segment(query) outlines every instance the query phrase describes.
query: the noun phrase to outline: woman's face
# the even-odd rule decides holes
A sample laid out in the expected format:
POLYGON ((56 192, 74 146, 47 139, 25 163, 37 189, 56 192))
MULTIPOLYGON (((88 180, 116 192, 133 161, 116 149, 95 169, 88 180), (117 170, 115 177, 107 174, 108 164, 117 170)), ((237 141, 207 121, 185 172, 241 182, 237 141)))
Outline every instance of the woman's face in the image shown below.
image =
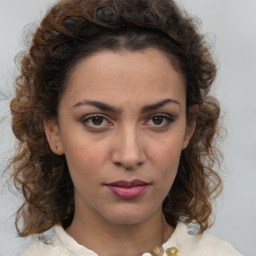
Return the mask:
POLYGON ((172 185, 176 175, 181 152, 186 147, 194 129, 194 122, 186 123, 186 104, 185 85, 182 75, 173 68, 170 62, 163 53, 155 49, 146 49, 142 51, 123 51, 117 52, 103 51, 86 58, 79 62, 72 71, 67 88, 59 104, 58 117, 58 122, 44 122, 46 134, 52 150, 57 154, 65 154, 71 177, 74 185, 76 213, 82 213, 89 221, 91 216, 103 219, 108 222, 122 224, 131 224, 140 223, 152 216, 161 213, 161 205, 172 185))

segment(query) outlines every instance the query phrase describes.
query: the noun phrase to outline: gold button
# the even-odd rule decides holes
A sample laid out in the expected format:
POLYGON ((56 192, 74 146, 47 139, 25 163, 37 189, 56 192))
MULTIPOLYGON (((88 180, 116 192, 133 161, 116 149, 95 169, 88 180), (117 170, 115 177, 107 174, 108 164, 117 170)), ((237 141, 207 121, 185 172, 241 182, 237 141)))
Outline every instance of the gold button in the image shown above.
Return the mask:
POLYGON ((178 250, 176 247, 172 247, 170 248, 169 248, 166 250, 167 256, 177 256, 178 250))

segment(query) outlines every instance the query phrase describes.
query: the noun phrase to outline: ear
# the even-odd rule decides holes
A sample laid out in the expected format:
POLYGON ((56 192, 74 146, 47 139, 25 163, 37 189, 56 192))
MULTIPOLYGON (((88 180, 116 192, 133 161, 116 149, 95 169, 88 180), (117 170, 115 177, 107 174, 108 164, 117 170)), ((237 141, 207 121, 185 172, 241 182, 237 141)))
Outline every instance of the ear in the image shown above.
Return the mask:
POLYGON ((196 126, 196 116, 199 110, 199 106, 198 104, 194 104, 194 105, 189 106, 188 110, 187 123, 185 136, 184 141, 183 149, 185 149, 188 145, 192 136, 193 136, 196 126))
POLYGON ((43 123, 46 136, 50 147, 53 152, 54 153, 58 155, 63 155, 64 153, 64 151, 62 141, 61 139, 59 127, 56 120, 43 120, 43 123))

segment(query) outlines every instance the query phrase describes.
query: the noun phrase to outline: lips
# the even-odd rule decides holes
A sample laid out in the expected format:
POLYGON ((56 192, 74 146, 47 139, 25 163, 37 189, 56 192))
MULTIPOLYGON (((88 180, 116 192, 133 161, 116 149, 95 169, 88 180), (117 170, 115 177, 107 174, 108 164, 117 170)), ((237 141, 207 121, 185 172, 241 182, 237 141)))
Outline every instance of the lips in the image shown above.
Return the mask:
POLYGON ((139 197, 145 190, 149 184, 141 180, 135 179, 137 180, 129 181, 121 180, 106 184, 106 186, 109 190, 111 192, 115 195, 121 198, 126 199, 130 199, 139 197))

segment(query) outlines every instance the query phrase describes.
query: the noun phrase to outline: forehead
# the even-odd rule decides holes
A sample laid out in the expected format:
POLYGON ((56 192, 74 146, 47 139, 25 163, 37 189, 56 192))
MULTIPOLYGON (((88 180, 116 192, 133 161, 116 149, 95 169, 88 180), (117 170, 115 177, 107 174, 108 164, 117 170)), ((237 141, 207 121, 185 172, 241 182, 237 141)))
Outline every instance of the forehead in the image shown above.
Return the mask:
POLYGON ((185 98, 185 84, 182 74, 173 67, 171 61, 164 53, 156 49, 150 48, 145 50, 135 51, 103 51, 92 55, 81 60, 72 70, 67 85, 67 89, 63 96, 68 95, 70 101, 80 100, 83 98, 96 98, 101 101, 110 100, 122 101, 121 99, 127 98, 144 101, 147 101, 152 98, 159 100, 168 97, 185 98))

